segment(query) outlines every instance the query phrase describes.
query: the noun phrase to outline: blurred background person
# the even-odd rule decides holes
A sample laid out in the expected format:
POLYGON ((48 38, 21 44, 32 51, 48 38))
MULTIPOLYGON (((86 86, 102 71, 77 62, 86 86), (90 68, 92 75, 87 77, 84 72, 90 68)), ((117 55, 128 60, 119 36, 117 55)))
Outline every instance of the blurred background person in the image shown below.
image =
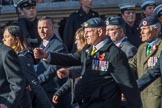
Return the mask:
POLYGON ((21 103, 21 108, 32 108, 32 99, 30 95, 30 91, 35 93, 38 98, 36 99, 43 99, 43 101, 40 101, 40 105, 43 105, 39 108, 52 108, 52 102, 51 104, 45 92, 41 86, 40 85, 34 70, 34 60, 32 50, 30 50, 27 46, 25 39, 23 36, 23 35, 22 31, 20 27, 16 25, 10 25, 6 27, 5 26, 3 37, 3 43, 8 46, 12 48, 17 54, 19 58, 21 63, 23 76, 25 77, 27 84, 26 83, 26 88, 24 92, 23 96, 20 103, 21 103))
MULTIPOLYGON (((162 26, 162 4, 161 4, 156 7, 155 8, 153 11, 154 15, 157 17, 158 17, 159 20, 162 26)), ((161 29, 161 36, 162 34, 162 27, 161 29)))
POLYGON ((135 7, 137 6, 133 3, 123 3, 119 5, 119 7, 121 11, 121 16, 124 21, 126 25, 125 26, 125 35, 126 35, 129 42, 138 48, 141 43, 140 34, 139 30, 138 29, 138 25, 139 25, 136 21, 136 12, 135 7))
POLYGON ((97 17, 99 16, 97 12, 96 12, 91 9, 93 1, 94 0, 80 0, 78 1, 80 4, 80 9, 73 13, 69 16, 65 25, 63 36, 63 41, 66 45, 68 49, 69 52, 74 52, 76 51, 76 47, 74 41, 75 43, 74 37, 76 30, 81 27, 81 24, 87 20, 91 18, 97 17))
POLYGON ((14 4, 15 8, 16 6, 18 17, 18 21, 17 21, 19 25, 22 29, 23 33, 23 36, 25 36, 27 40, 28 45, 32 48, 38 47, 40 45, 41 41, 41 40, 38 34, 37 29, 37 23, 38 21, 37 16, 36 1, 37 0, 13 0, 14 4))
POLYGON ((140 4, 140 6, 144 15, 142 18, 149 16, 152 16, 153 15, 153 11, 156 6, 156 4, 155 0, 143 0, 140 4))

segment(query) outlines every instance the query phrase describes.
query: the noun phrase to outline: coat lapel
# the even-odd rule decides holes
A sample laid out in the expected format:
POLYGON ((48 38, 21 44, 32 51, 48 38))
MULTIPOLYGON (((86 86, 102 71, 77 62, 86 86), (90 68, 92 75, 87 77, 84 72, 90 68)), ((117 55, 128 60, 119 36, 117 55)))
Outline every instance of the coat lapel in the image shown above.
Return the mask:
MULTIPOLYGON (((161 42, 161 39, 158 39, 156 43, 155 41, 155 43, 151 49, 151 53, 148 55, 144 61, 144 63, 147 63, 148 59, 157 52, 159 46, 161 42)), ((144 48, 145 52, 146 50, 146 45, 144 48)))

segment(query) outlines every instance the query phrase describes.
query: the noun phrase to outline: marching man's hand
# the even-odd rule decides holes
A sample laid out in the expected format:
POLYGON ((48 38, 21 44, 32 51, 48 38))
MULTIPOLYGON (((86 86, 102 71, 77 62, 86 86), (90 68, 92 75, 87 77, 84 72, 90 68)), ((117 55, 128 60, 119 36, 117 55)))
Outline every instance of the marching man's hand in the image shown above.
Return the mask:
POLYGON ((37 58, 41 59, 42 58, 47 59, 48 55, 42 48, 34 48, 33 53, 34 51, 34 56, 37 60, 37 58))
POLYGON ((59 97, 56 95, 54 95, 52 99, 52 102, 56 104, 58 103, 58 101, 59 97))
POLYGON ((61 68, 57 70, 57 74, 58 78, 60 78, 61 79, 69 76, 69 70, 66 68, 61 68))

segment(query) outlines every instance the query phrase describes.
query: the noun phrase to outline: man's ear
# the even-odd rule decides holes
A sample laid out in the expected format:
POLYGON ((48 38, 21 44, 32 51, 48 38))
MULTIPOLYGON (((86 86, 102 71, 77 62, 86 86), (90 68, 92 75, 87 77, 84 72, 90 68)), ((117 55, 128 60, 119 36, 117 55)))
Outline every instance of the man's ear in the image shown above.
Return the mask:
POLYGON ((103 29, 102 28, 98 28, 97 31, 99 36, 101 36, 102 32, 103 34, 103 29))

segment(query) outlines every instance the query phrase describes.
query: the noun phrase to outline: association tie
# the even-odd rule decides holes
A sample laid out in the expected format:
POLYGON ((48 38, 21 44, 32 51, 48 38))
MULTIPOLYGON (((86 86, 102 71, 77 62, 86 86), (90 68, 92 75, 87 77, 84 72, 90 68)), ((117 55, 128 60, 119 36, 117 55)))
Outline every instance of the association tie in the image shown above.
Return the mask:
POLYGON ((94 55, 95 51, 96 53, 97 48, 95 47, 93 47, 91 53, 91 55, 94 55))
POLYGON ((151 45, 149 43, 146 48, 146 55, 147 57, 150 53, 151 49, 151 45))

